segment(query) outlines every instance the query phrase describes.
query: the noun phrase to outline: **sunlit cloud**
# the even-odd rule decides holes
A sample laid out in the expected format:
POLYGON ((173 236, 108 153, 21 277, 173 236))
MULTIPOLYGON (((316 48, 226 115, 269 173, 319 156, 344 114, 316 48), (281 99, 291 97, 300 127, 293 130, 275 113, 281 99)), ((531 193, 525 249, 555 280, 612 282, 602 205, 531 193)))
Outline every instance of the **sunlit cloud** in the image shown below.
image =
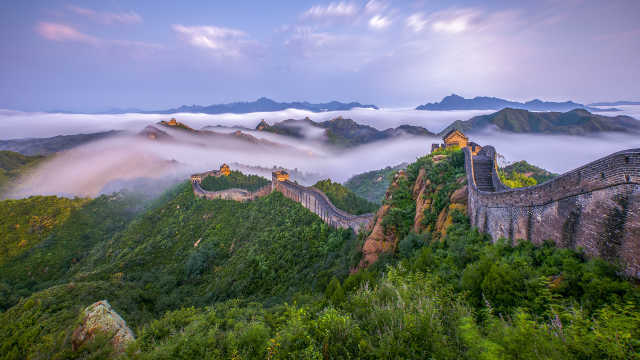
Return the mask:
POLYGON ((415 13, 407 17, 406 22, 405 21, 406 26, 415 32, 419 32, 423 30, 426 26, 428 21, 424 18, 424 14, 422 13, 415 13))
POLYGON ((93 45, 98 45, 100 41, 98 38, 82 33, 73 27, 65 24, 48 22, 40 22, 36 27, 37 33, 49 40, 63 42, 75 42, 93 45))
POLYGON ((258 46, 258 43, 250 39, 244 31, 228 28, 213 26, 187 26, 176 24, 171 27, 177 33, 191 45, 197 47, 207 49, 213 52, 214 54, 223 56, 236 57, 244 55, 249 48, 258 46))
POLYGON ((102 12, 91 9, 70 5, 68 7, 70 11, 71 11, 78 15, 84 16, 94 21, 105 24, 113 24, 117 23, 124 24, 133 24, 142 22, 142 17, 138 14, 132 11, 119 13, 111 12, 102 12))
POLYGON ((436 13, 431 16, 433 20, 431 26, 433 30, 437 32, 455 34, 463 32, 470 29, 474 20, 480 15, 479 11, 472 9, 457 9, 455 10, 449 10, 436 13))
POLYGON ((386 28, 391 24, 391 20, 389 18, 382 16, 378 15, 374 15, 369 21, 369 27, 370 27, 374 29, 382 29, 386 28))
POLYGON ((333 2, 327 5, 315 5, 303 13, 302 18, 310 18, 323 19, 335 17, 348 17, 356 15, 358 9, 355 5, 351 3, 341 2, 333 3, 333 2))
POLYGON ((363 10, 367 13, 378 13, 384 10, 388 7, 388 3, 376 0, 369 0, 366 4, 363 10))

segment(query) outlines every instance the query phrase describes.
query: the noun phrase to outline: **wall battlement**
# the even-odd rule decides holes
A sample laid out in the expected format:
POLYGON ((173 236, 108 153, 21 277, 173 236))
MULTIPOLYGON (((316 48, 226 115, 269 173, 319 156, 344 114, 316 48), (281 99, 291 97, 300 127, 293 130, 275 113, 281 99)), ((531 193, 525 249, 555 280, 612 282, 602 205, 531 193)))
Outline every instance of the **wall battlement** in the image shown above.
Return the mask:
POLYGON ((468 212, 472 225, 489 234, 493 239, 506 238, 511 240, 524 239, 537 244, 550 239, 560 247, 583 248, 588 255, 601 257, 611 261, 620 261, 628 275, 640 278, 640 149, 632 149, 618 152, 592 162, 539 185, 516 189, 509 188, 500 181, 495 163, 496 152, 492 146, 486 146, 475 156, 465 147, 465 168, 469 187, 468 212))
POLYGON ((191 180, 193 192, 196 197, 208 199, 217 199, 230 200, 242 202, 253 200, 263 196, 269 195, 272 191, 279 191, 286 197, 299 203, 320 217, 324 222, 333 227, 342 228, 352 228, 356 233, 367 228, 373 220, 374 214, 353 215, 346 212, 335 207, 323 192, 313 187, 305 187, 288 180, 288 175, 284 176, 285 172, 279 171, 272 173, 272 182, 254 192, 243 189, 235 188, 216 191, 210 191, 204 190, 201 186, 202 179, 208 176, 223 176, 217 169, 203 173, 191 175, 191 180))

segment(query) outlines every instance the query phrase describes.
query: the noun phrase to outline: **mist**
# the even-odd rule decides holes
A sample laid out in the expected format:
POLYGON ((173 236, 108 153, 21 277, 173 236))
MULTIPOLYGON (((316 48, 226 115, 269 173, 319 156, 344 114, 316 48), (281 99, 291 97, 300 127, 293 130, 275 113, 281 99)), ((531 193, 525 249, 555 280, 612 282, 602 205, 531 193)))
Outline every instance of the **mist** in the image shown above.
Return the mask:
MULTIPOLYGON (((329 178, 342 183, 358 173, 412 161, 429 153, 432 142, 441 142, 441 138, 406 136, 346 149, 328 146, 316 129, 305 129, 306 139, 297 139, 270 133, 244 129, 241 132, 254 137, 233 136, 237 129, 209 128, 216 133, 195 136, 179 130, 161 128, 174 138, 170 141, 151 140, 134 134, 145 126, 173 117, 196 129, 218 125, 246 127, 252 129, 263 118, 271 123, 289 118, 303 118, 307 116, 318 122, 340 115, 383 129, 405 123, 425 126, 434 132, 436 124, 444 128, 455 116, 464 119, 474 115, 469 112, 446 112, 448 120, 439 119, 433 112, 409 110, 361 110, 317 114, 296 110, 268 113, 212 115, 192 114, 161 115, 151 114, 99 115, 57 114, 0 112, 0 126, 3 138, 50 136, 115 129, 128 130, 128 134, 108 138, 58 153, 21 179, 8 196, 18 198, 33 195, 94 196, 127 188, 148 188, 149 192, 156 193, 178 182, 187 180, 190 174, 218 168, 222 163, 247 165, 232 168, 269 177, 269 169, 282 168, 297 170, 292 178, 305 185, 311 185, 319 179, 329 178)), ((491 130, 471 135, 470 139, 482 145, 493 145, 508 163, 524 160, 553 172, 563 173, 599 158, 620 150, 640 147, 637 135, 618 133, 607 133, 593 136, 537 135, 507 133, 491 130)), ((633 107, 625 112, 636 112, 640 107, 633 107)))

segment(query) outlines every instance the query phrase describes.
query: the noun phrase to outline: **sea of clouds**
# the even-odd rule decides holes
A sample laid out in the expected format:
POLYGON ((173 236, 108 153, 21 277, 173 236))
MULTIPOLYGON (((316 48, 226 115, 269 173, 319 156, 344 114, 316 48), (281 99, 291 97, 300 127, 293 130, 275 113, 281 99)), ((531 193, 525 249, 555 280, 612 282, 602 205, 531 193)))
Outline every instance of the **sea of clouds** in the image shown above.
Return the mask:
MULTIPOLYGON (((95 142, 58 154, 20 181, 20 185, 11 193, 11 197, 22 197, 37 194, 93 196, 106 191, 114 191, 140 178, 155 179, 166 186, 184 179, 191 173, 216 168, 222 163, 236 163, 271 168, 275 166, 316 174, 313 178, 329 178, 341 182, 358 173, 412 161, 428 153, 432 142, 440 142, 439 138, 408 136, 338 151, 327 147, 320 141, 318 132, 308 128, 308 139, 300 140, 263 132, 244 131, 258 138, 281 145, 255 144, 243 140, 218 138, 205 141, 199 137, 190 138, 182 133, 173 131, 172 135, 179 138, 180 142, 164 143, 130 135, 124 135, 95 142)), ((148 125, 174 117, 196 129, 217 125, 246 127, 252 130, 262 118, 271 124, 287 119, 300 119, 307 117, 315 121, 324 121, 340 116, 381 129, 407 124, 423 126, 433 132, 439 132, 455 120, 463 120, 492 111, 418 111, 410 109, 356 109, 349 111, 316 113, 291 109, 286 111, 240 114, 176 114, 172 115, 150 114, 89 115, 83 114, 29 113, 0 109, 0 139, 44 137, 111 130, 125 130, 133 135, 148 125)), ((473 136, 472 140, 482 145, 493 145, 507 162, 524 160, 554 172, 562 173, 619 150, 640 147, 638 135, 619 133, 610 133, 593 136, 538 135, 511 134, 489 130, 473 136)), ((623 106, 623 111, 606 115, 628 114, 640 119, 640 106, 623 106)), ((232 131, 219 128, 212 130, 223 132, 232 131)), ((309 178, 300 181, 310 185, 309 178)))

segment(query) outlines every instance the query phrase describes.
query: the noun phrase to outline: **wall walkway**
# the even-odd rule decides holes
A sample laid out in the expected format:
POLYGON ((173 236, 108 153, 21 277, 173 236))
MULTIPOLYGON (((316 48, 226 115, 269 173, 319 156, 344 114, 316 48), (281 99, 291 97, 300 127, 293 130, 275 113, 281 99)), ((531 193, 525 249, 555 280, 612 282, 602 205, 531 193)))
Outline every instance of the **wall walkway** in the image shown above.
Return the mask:
POLYGON ((640 149, 625 150, 600 159, 536 186, 514 189, 509 188, 500 181, 495 164, 496 153, 494 147, 486 146, 474 157, 468 149, 464 149, 467 180, 469 185, 468 210, 472 225, 494 238, 525 239, 539 244, 546 240, 551 240, 561 247, 574 248, 583 248, 588 255, 601 257, 611 261, 620 261, 628 275, 640 278, 640 149))

